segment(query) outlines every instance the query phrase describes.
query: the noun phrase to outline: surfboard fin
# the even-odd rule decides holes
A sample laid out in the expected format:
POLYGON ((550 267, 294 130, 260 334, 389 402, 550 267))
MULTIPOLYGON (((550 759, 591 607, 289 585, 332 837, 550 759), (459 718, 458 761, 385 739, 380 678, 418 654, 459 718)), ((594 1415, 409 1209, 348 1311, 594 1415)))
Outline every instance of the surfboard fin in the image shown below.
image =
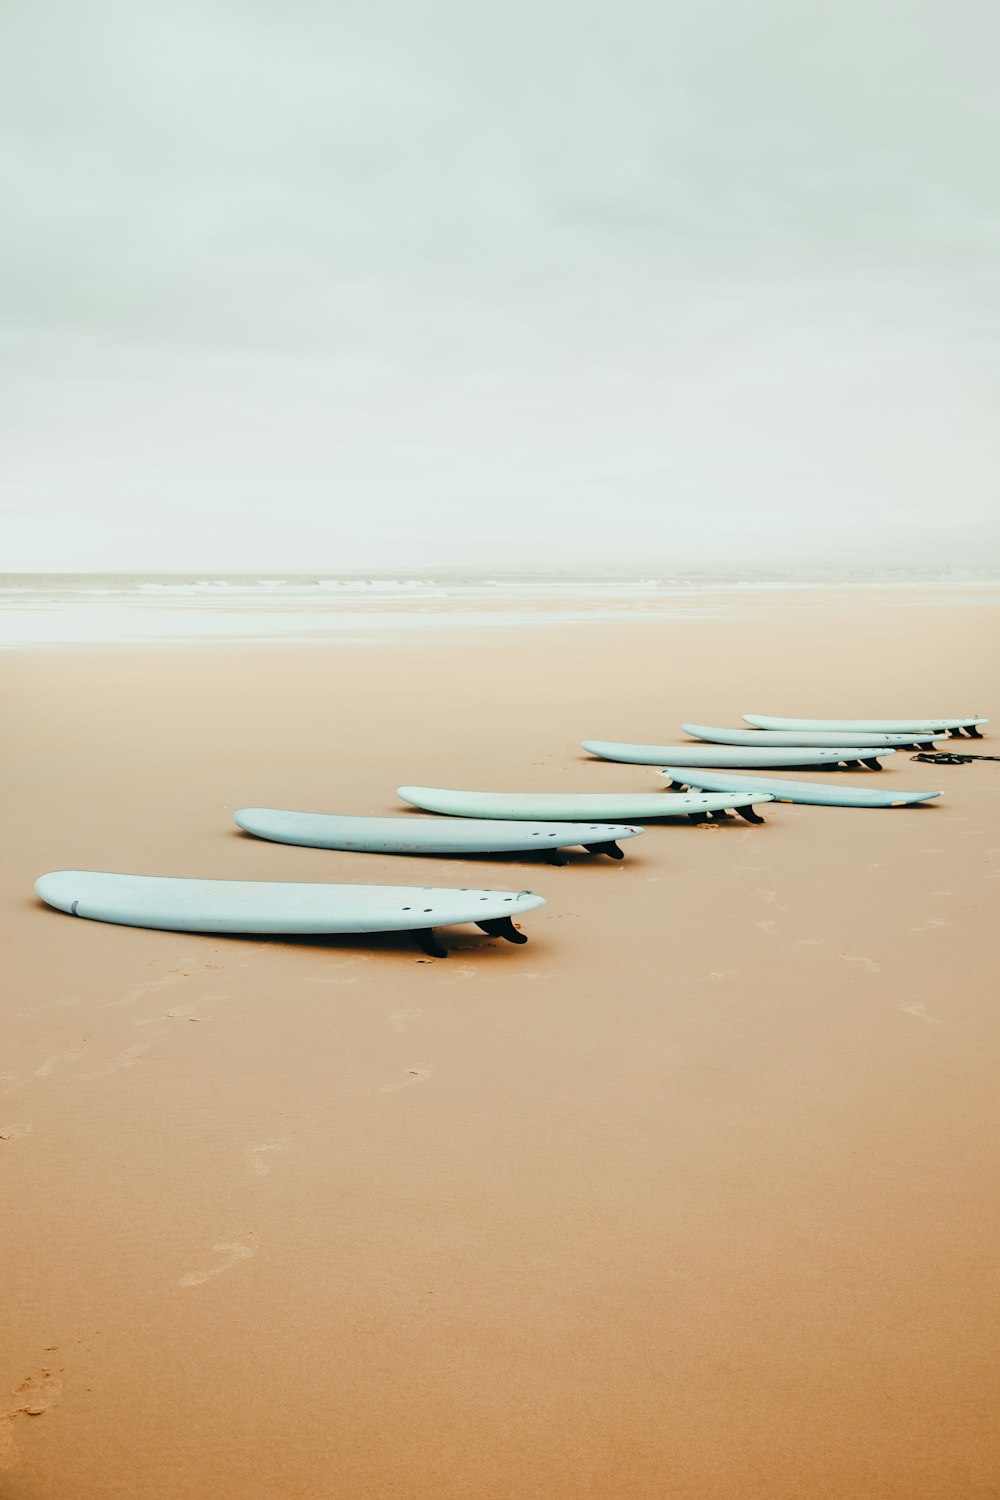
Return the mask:
POLYGON ((982 738, 981 732, 979 731, 978 727, 974 725, 966 726, 966 733, 968 737, 977 738, 982 738))
POLYGON ((741 818, 750 823, 757 824, 763 824, 765 820, 758 814, 752 806, 739 807, 734 809, 741 818))
POLYGON ((448 952, 437 940, 431 928, 414 929, 414 938, 419 948, 429 956, 437 958, 448 958, 448 952))
POLYGON ((543 860, 551 865, 560 866, 566 865, 567 861, 559 849, 544 849, 541 851, 543 860))
POLYGON ((860 763, 874 771, 882 771, 883 768, 880 762, 875 758, 867 758, 860 763))
POLYGON ((527 942, 527 937, 515 927, 510 917, 501 917, 482 921, 475 923, 479 928, 490 936, 500 937, 512 943, 523 944, 527 942))
POLYGON ((605 854, 616 861, 624 858, 624 853, 614 840, 610 840, 591 844, 587 844, 584 846, 588 853, 597 854, 605 854))

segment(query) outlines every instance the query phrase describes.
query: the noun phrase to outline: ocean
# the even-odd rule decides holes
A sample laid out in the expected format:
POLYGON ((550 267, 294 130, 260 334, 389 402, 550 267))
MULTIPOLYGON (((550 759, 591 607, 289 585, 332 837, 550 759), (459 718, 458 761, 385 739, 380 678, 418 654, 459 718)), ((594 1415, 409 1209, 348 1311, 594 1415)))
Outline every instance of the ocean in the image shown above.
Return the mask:
POLYGON ((824 589, 878 588, 939 599, 942 590, 952 590, 970 603, 995 601, 1000 582, 996 574, 919 573, 903 569, 878 574, 845 576, 821 569, 792 575, 726 572, 688 572, 670 576, 587 574, 490 575, 452 574, 433 576, 302 574, 12 574, 0 575, 0 647, 216 642, 370 640, 491 627, 590 622, 637 617, 722 616, 736 609, 736 595, 796 593, 801 607, 808 607, 809 597, 824 589))

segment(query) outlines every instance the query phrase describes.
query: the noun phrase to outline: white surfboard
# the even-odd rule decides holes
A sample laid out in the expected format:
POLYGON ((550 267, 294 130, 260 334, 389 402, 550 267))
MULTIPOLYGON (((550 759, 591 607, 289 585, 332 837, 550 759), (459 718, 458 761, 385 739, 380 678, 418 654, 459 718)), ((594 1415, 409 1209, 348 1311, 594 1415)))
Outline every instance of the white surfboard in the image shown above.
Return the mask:
POLYGON ((695 793, 684 796, 664 796, 660 793, 496 793, 415 786, 404 786, 397 789, 398 795, 409 804, 434 812, 462 816, 521 820, 539 818, 558 821, 592 819, 596 822, 614 818, 640 819, 701 816, 732 809, 751 822, 763 821, 753 811, 754 803, 770 800, 768 795, 715 794, 695 793))
POLYGON ((967 730, 971 737, 978 737, 977 726, 989 723, 989 719, 973 716, 958 718, 936 718, 900 720, 833 720, 781 718, 747 713, 743 718, 748 723, 763 729, 828 731, 841 733, 866 732, 939 733, 967 730))
POLYGON ((518 822, 472 818, 342 816, 264 808, 244 808, 234 813, 235 822, 248 833, 277 842, 324 849, 401 854, 457 855, 558 850, 576 845, 618 859, 624 856, 617 842, 643 834, 642 828, 619 824, 518 822))
POLYGON ((835 769, 841 765, 863 763, 873 769, 881 769, 878 757, 895 754, 895 750, 885 747, 860 747, 784 749, 710 745, 657 745, 587 740, 581 742, 582 748, 598 758, 614 762, 664 767, 669 764, 710 768, 788 768, 801 767, 835 769))
POLYGON ((767 789, 776 801, 814 805, 887 808, 914 805, 940 796, 940 791, 921 791, 915 792, 870 790, 833 784, 767 777, 748 777, 681 767, 669 767, 661 773, 670 777, 675 786, 693 786, 716 791, 726 789, 748 792, 767 789))
MULTIPOLYGON (((805 748, 840 748, 844 743, 844 734, 830 731, 790 731, 739 729, 686 723, 681 726, 684 732, 697 739, 715 744, 764 748, 768 747, 805 748)), ((918 746, 922 748, 929 748, 939 736, 934 734, 857 732, 850 737, 853 747, 882 748, 918 746)))
POLYGON ((490 933, 515 942, 527 941, 513 926, 512 918, 545 903, 534 892, 380 885, 245 881, 159 877, 106 872, 66 870, 44 874, 35 883, 36 893, 51 906, 75 916, 124 925, 167 930, 228 934, 322 934, 415 931, 426 951, 442 953, 431 934, 432 927, 472 922, 490 933))

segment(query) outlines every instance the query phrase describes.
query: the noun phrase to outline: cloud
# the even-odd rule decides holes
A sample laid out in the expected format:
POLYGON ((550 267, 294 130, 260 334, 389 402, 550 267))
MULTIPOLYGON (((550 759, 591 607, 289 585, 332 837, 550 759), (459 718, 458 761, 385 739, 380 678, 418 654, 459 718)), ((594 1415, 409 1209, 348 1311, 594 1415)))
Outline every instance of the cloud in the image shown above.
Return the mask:
POLYGON ((877 512, 897 553, 966 546, 996 508, 1000 201, 993 152, 1000 110, 990 69, 1000 16, 989 4, 850 0, 831 8, 737 0, 706 8, 670 0, 474 7, 445 0, 376 0, 362 8, 301 2, 172 4, 7 0, 2 43, 3 187, 9 227, 0 246, 6 379, 0 395, 7 460, 0 483, 11 521, 3 555, 25 567, 259 567, 278 551, 280 567, 392 565, 420 556, 516 565, 528 535, 540 562, 717 555, 748 544, 818 556, 877 512))

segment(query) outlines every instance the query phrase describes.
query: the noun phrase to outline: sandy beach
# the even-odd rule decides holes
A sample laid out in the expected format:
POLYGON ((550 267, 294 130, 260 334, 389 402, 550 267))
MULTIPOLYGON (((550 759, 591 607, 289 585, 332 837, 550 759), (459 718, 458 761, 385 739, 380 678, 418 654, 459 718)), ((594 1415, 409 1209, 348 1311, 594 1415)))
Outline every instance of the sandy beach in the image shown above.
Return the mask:
POLYGON ((993 737, 956 748, 996 755, 996 591, 814 590, 729 595, 664 616, 425 630, 336 642, 53 646, 0 654, 9 743, 1 886, 7 923, 0 1100, 5 1289, 0 1365, 0 1500, 926 1500, 998 1496, 996 1256, 1000 1109, 995 944, 1000 848, 1000 764, 924 766, 905 754, 839 781, 944 792, 935 805, 889 812, 770 805, 761 828, 738 821, 651 827, 618 864, 578 853, 561 869, 513 856, 455 860, 354 855, 270 845, 240 833, 231 817, 243 805, 391 815, 401 782, 500 790, 647 789, 661 784, 655 769, 590 761, 579 740, 679 741, 681 720, 736 725, 741 713, 900 715, 975 711, 994 716, 993 737), (69 920, 34 898, 35 877, 61 867, 228 878, 533 887, 548 904, 523 918, 528 946, 516 948, 463 927, 444 931, 448 960, 426 958, 406 936, 295 941, 220 939, 69 920))

